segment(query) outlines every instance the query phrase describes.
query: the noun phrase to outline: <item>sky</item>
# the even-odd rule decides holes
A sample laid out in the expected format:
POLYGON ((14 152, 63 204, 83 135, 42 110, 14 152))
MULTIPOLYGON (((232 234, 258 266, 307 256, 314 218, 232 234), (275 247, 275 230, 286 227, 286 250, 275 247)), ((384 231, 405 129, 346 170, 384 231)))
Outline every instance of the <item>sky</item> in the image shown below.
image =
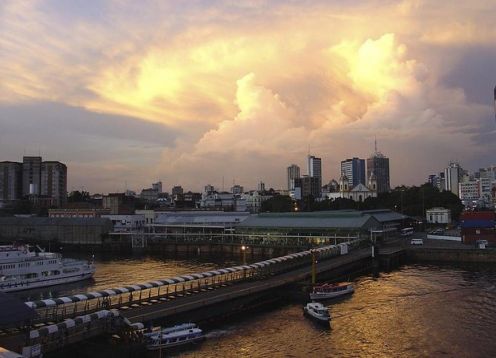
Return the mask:
POLYGON ((152 182, 162 180, 165 191, 178 184, 187 189, 200 190, 208 183, 227 190, 234 183, 253 189, 262 180, 268 187, 285 188, 287 166, 295 162, 305 174, 307 153, 322 157, 324 183, 339 176, 340 161, 355 156, 365 158, 373 154, 375 137, 380 151, 390 158, 391 185, 420 185, 429 174, 439 172, 453 159, 469 170, 496 163, 496 125, 492 92, 496 83, 496 4, 495 0, 406 1, 378 0, 247 1, 71 0, 5 0, 0 3, 0 160, 22 161, 22 155, 41 155, 47 160, 60 160, 68 165, 68 189, 109 192, 150 187, 152 182))

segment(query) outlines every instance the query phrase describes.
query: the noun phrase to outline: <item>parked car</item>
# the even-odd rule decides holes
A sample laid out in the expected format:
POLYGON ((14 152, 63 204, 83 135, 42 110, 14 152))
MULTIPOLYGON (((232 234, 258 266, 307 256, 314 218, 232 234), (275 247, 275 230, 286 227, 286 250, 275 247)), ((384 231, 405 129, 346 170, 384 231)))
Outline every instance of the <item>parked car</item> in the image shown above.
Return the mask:
POLYGON ((411 239, 411 245, 423 245, 423 239, 421 238, 415 238, 411 239))

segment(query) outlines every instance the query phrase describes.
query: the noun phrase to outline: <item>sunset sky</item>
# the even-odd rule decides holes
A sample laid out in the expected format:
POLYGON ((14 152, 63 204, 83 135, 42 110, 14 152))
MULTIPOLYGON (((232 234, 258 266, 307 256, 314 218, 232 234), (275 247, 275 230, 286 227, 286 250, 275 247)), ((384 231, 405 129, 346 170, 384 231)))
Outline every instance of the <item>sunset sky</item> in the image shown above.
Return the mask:
POLYGON ((390 157, 392 185, 423 183, 428 174, 438 172, 452 160, 458 160, 465 169, 474 169, 496 163, 496 127, 492 92, 496 83, 496 1, 488 0, 260 1, 194 1, 74 0, 34 1, 0 1, 0 160, 21 161, 23 154, 41 154, 46 160, 60 160, 68 165, 69 175, 68 189, 82 189, 96 192, 123 191, 125 186, 138 191, 161 178, 166 190, 179 183, 187 189, 200 190, 207 183, 220 187, 224 176, 226 190, 235 182, 253 189, 261 179, 268 187, 285 188, 286 166, 296 162, 305 173, 305 158, 308 152, 323 158, 323 183, 339 176, 339 161, 353 156, 368 157, 373 151, 375 135, 381 152, 390 157))

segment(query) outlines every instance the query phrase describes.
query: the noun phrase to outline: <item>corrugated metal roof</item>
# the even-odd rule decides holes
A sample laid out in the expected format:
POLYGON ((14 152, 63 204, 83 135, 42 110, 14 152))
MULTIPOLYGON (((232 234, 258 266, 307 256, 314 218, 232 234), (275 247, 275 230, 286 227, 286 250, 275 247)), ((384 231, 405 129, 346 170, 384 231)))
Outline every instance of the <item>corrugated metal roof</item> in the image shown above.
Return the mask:
POLYGON ((101 218, 59 218, 37 217, 0 217, 0 225, 21 225, 44 226, 52 226, 75 225, 111 225, 111 221, 107 219, 101 218))
POLYGON ((250 217, 243 222, 237 225, 237 227, 244 228, 257 227, 274 228, 278 227, 283 228, 311 228, 315 229, 322 228, 326 229, 333 228, 346 228, 359 229, 365 227, 367 223, 373 225, 378 223, 372 216, 338 217, 310 217, 306 215, 285 217, 256 215, 250 217))
POLYGON ((378 221, 382 223, 386 222, 395 221, 399 221, 410 218, 408 216, 392 211, 385 212, 383 211, 381 212, 373 213, 366 213, 366 215, 370 215, 376 219, 378 221))
POLYGON ((206 224, 233 223, 241 222, 242 221, 249 217, 249 213, 241 212, 197 212, 179 212, 156 213, 155 224, 170 225, 195 224, 199 225, 206 224))

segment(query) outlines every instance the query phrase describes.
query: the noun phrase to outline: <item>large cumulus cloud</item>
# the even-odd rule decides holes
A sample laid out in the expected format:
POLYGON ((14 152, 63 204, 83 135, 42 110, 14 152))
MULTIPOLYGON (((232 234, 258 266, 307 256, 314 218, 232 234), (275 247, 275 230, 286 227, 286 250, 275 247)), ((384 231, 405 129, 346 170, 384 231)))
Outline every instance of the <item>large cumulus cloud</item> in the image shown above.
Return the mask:
MULTIPOLYGON (((492 49, 496 36, 491 15, 496 9, 492 1, 476 0, 468 6, 461 0, 446 3, 405 0, 396 4, 381 0, 347 3, 337 1, 232 3, 223 1, 191 3, 108 1, 96 5, 48 1, 7 1, 0 4, 0 110, 45 101, 62 103, 53 107, 53 111, 68 105, 83 108, 82 112, 96 112, 103 118, 114 115, 155 123, 156 133, 167 133, 161 154, 151 153, 156 160, 146 160, 142 151, 133 154, 129 144, 119 140, 112 150, 126 152, 126 172, 120 171, 118 182, 124 174, 137 186, 146 186, 151 176, 162 178, 171 185, 181 183, 196 190, 209 181, 216 184, 233 179, 252 188, 258 180, 265 180, 270 186, 283 187, 286 165, 296 161, 303 167, 307 151, 323 157, 325 180, 338 176, 339 160, 351 156, 366 156, 372 151, 374 136, 378 138, 380 149, 391 158, 392 184, 419 183, 430 172, 439 170, 448 160, 457 159, 470 169, 494 162, 495 136, 491 94, 496 62, 496 54, 492 49)), ((105 186, 95 181, 93 190, 113 190, 110 183, 116 163, 109 161, 100 164, 106 176, 105 186)), ((119 127, 119 137, 133 139, 134 125, 119 127)), ((27 120, 9 110, 10 119, 27 120)), ((73 165, 78 165, 78 156, 75 152, 73 165)))

